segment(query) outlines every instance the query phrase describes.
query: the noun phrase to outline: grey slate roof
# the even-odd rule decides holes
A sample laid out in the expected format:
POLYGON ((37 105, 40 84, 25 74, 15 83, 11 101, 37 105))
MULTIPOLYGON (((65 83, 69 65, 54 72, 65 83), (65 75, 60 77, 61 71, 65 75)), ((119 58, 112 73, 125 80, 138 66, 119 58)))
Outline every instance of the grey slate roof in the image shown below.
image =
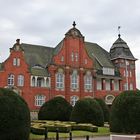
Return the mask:
POLYGON ((110 56, 112 60, 118 58, 122 58, 127 59, 136 60, 136 59, 133 55, 128 46, 127 43, 120 38, 120 34, 119 37, 113 44, 110 50, 110 56))
POLYGON ((45 77, 49 76, 48 70, 45 68, 43 68, 39 67, 41 68, 37 67, 32 67, 31 70, 32 75, 37 76, 44 76, 42 77, 47 76, 45 77))
POLYGON ((110 59, 110 54, 105 50, 98 45, 99 44, 89 42, 85 42, 85 46, 88 54, 92 59, 96 59, 96 60, 98 63, 97 67, 99 67, 99 64, 101 67, 105 67, 114 68, 114 66, 110 59))
POLYGON ((46 65, 50 63, 52 58, 54 48, 47 47, 38 45, 25 44, 21 44, 22 49, 24 50, 24 54, 26 62, 30 67, 32 67, 36 65, 41 65, 42 67, 46 67, 46 65))

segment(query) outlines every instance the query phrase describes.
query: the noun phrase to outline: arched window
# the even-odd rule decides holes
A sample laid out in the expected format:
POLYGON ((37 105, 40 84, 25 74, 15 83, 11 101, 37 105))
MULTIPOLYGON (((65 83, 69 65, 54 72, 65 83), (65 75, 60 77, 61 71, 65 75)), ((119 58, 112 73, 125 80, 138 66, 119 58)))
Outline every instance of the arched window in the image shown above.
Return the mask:
POLYGON ((17 85, 20 86, 24 86, 24 76, 22 75, 18 75, 18 81, 17 85))
POLYGON ((61 89, 65 88, 64 87, 64 74, 63 73, 59 73, 59 71, 56 75, 56 88, 61 89))
POLYGON ((92 76, 90 75, 86 75, 84 78, 84 85, 86 90, 91 90, 92 88, 92 76))
POLYGON ((80 99, 79 98, 78 96, 71 96, 70 101, 71 105, 74 106, 75 106, 76 102, 80 99))
POLYGON ((78 81, 79 83, 78 79, 78 75, 76 70, 74 70, 71 76, 71 88, 73 89, 77 89, 78 87, 78 81))
POLYGON ((35 77, 32 77, 32 86, 35 87, 35 77))
POLYGON ((42 77, 37 77, 37 87, 44 87, 44 78, 42 77))
POLYGON ((46 96, 42 95, 36 95, 35 98, 35 106, 42 106, 45 102, 45 100, 46 96))
POLYGON ((14 84, 14 75, 13 74, 9 74, 8 77, 8 81, 7 82, 8 86, 13 86, 14 84))

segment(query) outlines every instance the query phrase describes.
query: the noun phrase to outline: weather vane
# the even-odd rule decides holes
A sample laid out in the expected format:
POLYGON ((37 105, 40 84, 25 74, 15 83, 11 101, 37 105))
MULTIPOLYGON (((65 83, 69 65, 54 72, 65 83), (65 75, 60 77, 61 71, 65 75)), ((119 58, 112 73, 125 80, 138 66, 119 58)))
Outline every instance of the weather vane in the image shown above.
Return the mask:
POLYGON ((118 26, 118 30, 119 34, 118 33, 119 39, 121 35, 120 34, 120 30, 121 26, 118 26))

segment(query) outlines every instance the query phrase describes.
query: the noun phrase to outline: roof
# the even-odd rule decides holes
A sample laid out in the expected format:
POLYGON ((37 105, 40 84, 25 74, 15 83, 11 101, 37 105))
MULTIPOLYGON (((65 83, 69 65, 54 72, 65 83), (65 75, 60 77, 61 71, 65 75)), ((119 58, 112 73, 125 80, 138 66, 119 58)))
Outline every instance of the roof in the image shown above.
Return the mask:
POLYGON ((105 50, 98 45, 99 44, 89 42, 85 42, 85 45, 88 55, 91 57, 89 58, 96 59, 97 62, 99 62, 95 64, 98 64, 95 66, 99 67, 100 64, 101 67, 105 67, 114 68, 114 66, 110 59, 110 54, 105 50))
POLYGON ((118 38, 115 42, 114 42, 110 50, 110 56, 112 60, 115 59, 120 58, 127 59, 136 60, 136 59, 133 55, 128 46, 126 42, 120 38, 120 34, 118 38))
POLYGON ((45 77, 49 76, 48 70, 44 68, 39 67, 35 66, 37 67, 32 67, 31 70, 32 75, 39 76, 47 76, 45 77))
POLYGON ((24 50, 24 54, 26 62, 26 63, 32 67, 38 64, 42 66, 42 67, 46 67, 47 64, 51 62, 52 57, 54 48, 47 47, 38 45, 24 44, 25 43, 21 44, 22 49, 24 50))

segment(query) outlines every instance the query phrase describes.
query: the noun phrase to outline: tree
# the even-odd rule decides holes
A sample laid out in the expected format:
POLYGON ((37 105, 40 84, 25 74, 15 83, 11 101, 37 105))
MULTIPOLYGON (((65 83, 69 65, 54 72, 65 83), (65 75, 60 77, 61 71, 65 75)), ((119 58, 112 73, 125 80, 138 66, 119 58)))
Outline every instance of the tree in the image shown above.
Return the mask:
POLYGON ((136 133, 140 133, 140 92, 138 91, 126 91, 122 93, 114 100, 111 110, 110 123, 110 128, 111 132, 124 133, 132 133, 130 134, 136 133))
POLYGON ((78 123, 91 123, 98 126, 102 126, 104 125, 104 121, 103 112, 98 102, 94 99, 89 98, 86 98, 82 99, 76 102, 76 103, 72 111, 71 117, 71 121, 76 121, 78 123))
POLYGON ((67 121, 69 120, 72 108, 72 107, 64 98, 59 96, 60 97, 55 97, 47 102, 43 104, 44 105, 40 108, 38 116, 39 120, 54 120, 67 121))
POLYGON ((95 98, 95 99, 100 105, 103 111, 104 119, 105 122, 108 122, 109 120, 109 114, 110 114, 108 106, 106 104, 103 99, 95 98))
POLYGON ((28 140, 30 131, 30 112, 28 107, 26 103, 21 97, 11 90, 7 89, 0 88, 0 140, 12 140, 10 139, 17 140, 28 140))

